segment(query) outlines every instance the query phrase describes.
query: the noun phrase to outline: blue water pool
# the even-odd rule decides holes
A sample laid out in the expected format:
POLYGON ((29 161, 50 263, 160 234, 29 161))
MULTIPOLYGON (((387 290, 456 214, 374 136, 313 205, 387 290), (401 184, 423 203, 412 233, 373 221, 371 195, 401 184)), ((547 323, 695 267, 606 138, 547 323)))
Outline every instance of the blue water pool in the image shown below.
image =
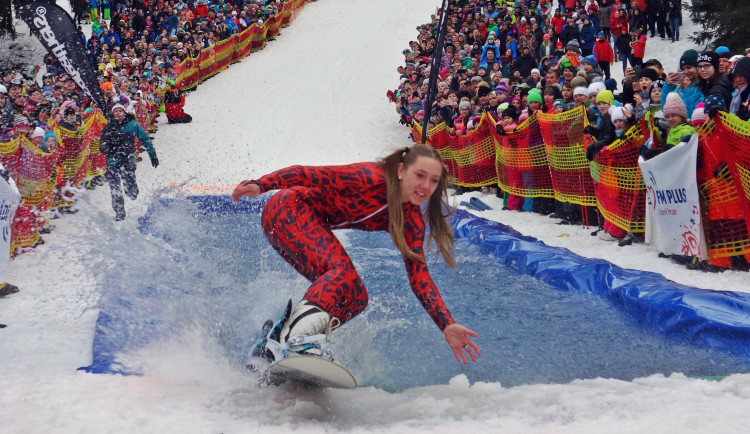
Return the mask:
MULTIPOLYGON (((597 283, 597 276, 561 275, 554 271, 582 267, 555 250, 555 258, 533 265, 542 255, 540 244, 502 227, 459 214, 457 269, 446 268, 434 254, 427 257, 431 272, 456 320, 481 334, 476 340, 484 353, 476 365, 458 365, 442 336, 410 291, 402 261, 386 233, 336 232, 349 252, 369 292, 370 304, 367 311, 337 331, 338 343, 333 347, 338 361, 351 370, 360 384, 395 390, 443 383, 462 372, 472 381, 500 382, 507 386, 537 383, 564 383, 577 379, 602 377, 629 380, 658 373, 665 374, 680 372, 690 376, 713 376, 748 371, 750 359, 740 346, 709 345, 702 339, 658 325, 648 309, 635 308, 627 296, 612 296, 617 283, 627 282, 628 273, 601 278, 609 287, 604 294, 572 286, 576 279, 597 283), (518 249, 505 246, 505 240, 518 249)), ((264 320, 277 317, 288 299, 298 301, 307 285, 269 246, 259 227, 259 203, 229 204, 225 198, 194 198, 159 202, 142 225, 142 234, 119 234, 101 260, 111 265, 97 277, 104 290, 94 346, 94 363, 88 369, 95 372, 138 372, 140 368, 122 363, 124 355, 196 326, 220 343, 223 355, 240 370, 250 343, 264 320)), ((739 325, 737 339, 742 341, 747 324, 739 325)), ((584 266, 605 267, 583 260, 584 266)), ((653 283, 653 275, 643 281, 653 283)))

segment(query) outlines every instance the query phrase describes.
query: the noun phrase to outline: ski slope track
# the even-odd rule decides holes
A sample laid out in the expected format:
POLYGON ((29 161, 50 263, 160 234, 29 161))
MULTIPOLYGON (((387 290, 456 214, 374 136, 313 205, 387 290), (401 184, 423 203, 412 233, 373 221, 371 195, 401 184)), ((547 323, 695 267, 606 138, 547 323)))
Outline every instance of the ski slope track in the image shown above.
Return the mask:
MULTIPOLYGON (((257 389, 240 369, 223 355, 221 345, 198 325, 188 325, 173 339, 156 343, 131 356, 145 368, 141 376, 89 374, 76 369, 92 363, 92 343, 100 300, 113 286, 104 287, 102 277, 121 268, 124 259, 133 281, 152 279, 155 286, 191 285, 191 275, 160 275, 156 266, 138 276, 138 263, 158 264, 176 255, 167 242, 140 233, 138 220, 158 199, 188 192, 227 191, 227 186, 291 164, 326 164, 375 159, 411 142, 384 93, 398 83, 396 66, 403 61, 401 52, 440 2, 433 0, 319 0, 306 6, 297 19, 263 50, 253 54, 204 83, 188 96, 185 109, 195 120, 189 125, 168 125, 162 116, 155 142, 161 165, 155 170, 142 162, 138 171, 140 198, 126 202, 127 220, 115 224, 107 186, 79 193, 78 213, 55 220, 53 233, 44 236, 45 244, 11 262, 8 280, 19 286, 21 292, 0 300, 0 322, 9 326, 0 331, 0 430, 4 433, 152 432, 167 433, 402 432, 619 433, 747 433, 750 429, 750 374, 735 374, 718 381, 689 378, 679 372, 625 381, 602 378, 572 381, 566 384, 536 384, 507 387, 499 383, 474 382, 460 373, 444 384, 389 392, 372 387, 311 393, 279 388, 257 389)), ((659 258, 645 244, 622 248, 590 237, 587 229, 556 226, 548 217, 504 211, 492 198, 481 198, 495 210, 480 213, 555 247, 564 247, 584 257, 604 259, 624 268, 657 272, 678 283, 706 289, 750 292, 749 274, 732 271, 714 275, 690 271, 659 258)), ((661 59, 668 71, 676 70, 680 53, 691 46, 686 37, 694 28, 686 18, 682 41, 673 43, 650 38, 645 55, 661 59)), ((436 330, 433 352, 450 351, 436 330)), ((125 279, 116 283, 118 291, 139 291, 125 279)), ((299 292, 305 280, 300 278, 281 290, 299 292)), ((231 263, 239 253, 225 252, 222 263, 231 263)), ((269 271, 262 277, 273 283, 275 274, 269 271)), ((612 65, 616 76, 621 76, 620 63, 612 65)), ((455 199, 468 201, 474 193, 455 199)), ((159 223, 181 225, 179 220, 159 223)))

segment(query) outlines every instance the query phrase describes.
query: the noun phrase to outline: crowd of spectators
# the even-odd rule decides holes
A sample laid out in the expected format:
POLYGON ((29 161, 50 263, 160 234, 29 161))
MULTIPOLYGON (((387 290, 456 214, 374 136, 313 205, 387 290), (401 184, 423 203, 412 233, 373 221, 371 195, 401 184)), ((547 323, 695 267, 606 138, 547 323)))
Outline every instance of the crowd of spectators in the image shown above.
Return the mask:
MULTIPOLYGON (((253 23, 261 24, 278 13, 282 2, 265 0, 220 0, 174 1, 114 0, 102 2, 95 0, 84 1, 74 0, 72 4, 78 24, 91 23, 91 33, 88 38, 80 25, 77 30, 88 50, 93 67, 99 72, 100 85, 108 106, 102 111, 108 113, 110 107, 117 103, 124 104, 131 116, 137 116, 137 110, 146 110, 158 114, 159 106, 163 112, 164 89, 170 87, 179 73, 180 63, 189 56, 197 57, 202 49, 242 31, 253 23)), ((45 57, 46 72, 39 83, 35 69, 28 74, 12 71, 0 71, 0 141, 8 141, 21 135, 31 138, 38 127, 46 133, 51 132, 53 123, 73 131, 80 126, 84 112, 91 109, 91 102, 52 55, 45 57)))
MULTIPOLYGON (((101 108, 105 116, 110 116, 112 108, 117 105, 124 107, 128 117, 135 120, 152 133, 156 128, 155 120, 164 111, 169 122, 190 122, 191 117, 182 111, 184 99, 175 81, 180 72, 180 64, 186 57, 198 57, 201 50, 242 31, 254 23, 260 25, 278 14, 283 5, 280 0, 199 0, 195 1, 133 0, 72 0, 72 5, 78 32, 88 51, 92 67, 98 72, 99 84, 107 106, 101 108), (91 34, 82 30, 84 24, 91 24, 91 34)), ((80 130, 87 116, 94 108, 91 98, 82 91, 53 55, 47 55, 44 60, 46 71, 41 75, 39 66, 23 71, 0 71, 0 143, 25 137, 45 153, 53 154, 62 142, 55 132, 63 129, 73 134, 80 130)), ((87 186, 92 187, 102 183, 102 177, 89 180, 87 186)), ((76 212, 71 207, 57 208, 58 213, 76 212)))
MULTIPOLYGON (((669 149, 694 132, 706 118, 721 110, 735 114, 746 121, 749 117, 750 48, 740 55, 720 46, 710 51, 687 50, 680 56, 679 65, 663 65, 659 59, 644 60, 649 36, 677 42, 682 18, 681 2, 669 0, 647 0, 648 11, 641 11, 638 0, 627 3, 617 0, 524 0, 506 1, 484 0, 459 0, 450 3, 443 52, 435 53, 435 45, 439 30, 439 16, 433 15, 430 22, 417 27, 418 35, 403 52, 404 63, 397 67, 401 83, 387 93, 404 124, 423 123, 430 71, 434 56, 439 56, 437 91, 430 109, 429 128, 444 122, 453 136, 460 136, 472 131, 485 113, 493 117, 499 134, 512 134, 520 123, 538 111, 555 114, 584 105, 591 128, 584 132, 593 136, 594 144, 587 149, 587 158, 591 160, 638 119, 644 118, 655 139, 640 151, 646 159, 669 149), (624 79, 619 83, 610 76, 610 65, 622 62, 624 79)), ((505 208, 521 211, 538 211, 562 219, 561 223, 581 223, 581 214, 559 203, 554 206, 529 206, 530 200, 516 200, 505 193, 505 208)), ((601 238, 625 245, 634 242, 634 236, 599 218, 602 228, 594 233, 601 238)))

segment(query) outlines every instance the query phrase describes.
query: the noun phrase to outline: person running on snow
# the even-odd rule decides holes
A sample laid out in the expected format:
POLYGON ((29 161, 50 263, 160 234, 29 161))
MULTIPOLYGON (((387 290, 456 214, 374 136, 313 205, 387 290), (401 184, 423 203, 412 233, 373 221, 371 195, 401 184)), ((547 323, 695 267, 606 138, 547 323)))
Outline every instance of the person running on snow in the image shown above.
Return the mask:
POLYGON ((135 139, 138 138, 147 151, 153 167, 157 167, 159 163, 156 153, 149 136, 141 126, 126 114, 124 105, 118 103, 111 108, 112 118, 108 124, 103 128, 100 139, 100 152, 105 155, 107 159, 106 163, 107 169, 105 176, 110 185, 112 206, 116 214, 115 221, 125 220, 125 213, 123 191, 134 201, 137 197, 139 192, 135 176, 136 164, 136 156, 135 139))
MULTIPOLYGON (((311 336, 324 334, 359 315, 368 304, 368 294, 347 252, 333 233, 333 229, 356 229, 368 231, 388 231, 403 257, 412 290, 435 323, 441 330, 457 361, 467 363, 481 354, 478 346, 470 338, 479 334, 455 322, 428 271, 423 252, 426 220, 430 227, 428 238, 434 241, 447 264, 455 268, 453 234, 443 210, 448 209, 446 188, 447 172, 437 151, 426 145, 418 144, 396 151, 378 162, 368 162, 339 166, 292 166, 253 180, 242 181, 233 191, 232 199, 239 202, 241 196, 254 197, 264 192, 277 189, 281 190, 270 198, 263 209, 262 226, 267 239, 283 258, 312 283, 301 301, 281 327, 279 342, 283 345, 298 336, 311 336), (424 215, 419 206, 426 204, 424 215)), ((251 352, 255 359, 248 366, 253 370, 275 361, 273 354, 264 347, 255 346, 251 352)), ((320 348, 298 353, 320 355, 320 348)))

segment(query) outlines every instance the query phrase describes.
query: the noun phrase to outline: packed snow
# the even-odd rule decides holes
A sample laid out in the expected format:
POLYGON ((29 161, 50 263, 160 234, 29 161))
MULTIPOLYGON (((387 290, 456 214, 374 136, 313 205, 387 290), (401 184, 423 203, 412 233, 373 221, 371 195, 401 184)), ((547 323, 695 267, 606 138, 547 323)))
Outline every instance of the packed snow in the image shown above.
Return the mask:
MULTIPOLYGON (((678 433, 703 432, 744 433, 749 431, 750 374, 735 374, 717 382, 688 378, 678 372, 666 377, 657 375, 628 382, 608 379, 576 380, 569 384, 539 384, 507 388, 497 383, 471 383, 461 374, 446 384, 391 393, 368 386, 351 391, 300 392, 286 388, 259 388, 215 351, 217 344, 198 331, 186 330, 179 341, 143 350, 149 369, 144 376, 94 375, 76 370, 91 363, 97 300, 103 292, 91 269, 101 265, 103 253, 91 239, 144 237, 137 229, 137 217, 143 215, 154 197, 162 196, 171 184, 190 191, 230 191, 233 184, 291 164, 324 164, 376 159, 393 149, 409 145, 408 132, 402 125, 384 92, 399 82, 396 67, 403 59, 400 53, 439 4, 436 0, 323 0, 310 3, 277 40, 205 83, 189 96, 185 109, 195 120, 189 125, 166 125, 162 116, 155 143, 161 164, 156 170, 142 163, 138 171, 141 194, 136 202, 126 202, 128 219, 115 223, 107 186, 80 192, 77 214, 54 220, 55 230, 44 238, 46 244, 13 260, 7 280, 19 286, 21 292, 0 300, 0 322, 9 325, 0 331, 0 422, 3 433, 88 432, 278 433, 283 432, 430 432, 613 433, 638 432, 678 433)), ((505 211, 486 211, 480 215, 505 223, 550 245, 565 247, 583 256, 602 258, 624 267, 658 272, 676 282, 714 290, 750 291, 747 273, 732 271, 709 275, 670 263, 644 244, 622 247, 589 236, 590 229, 557 225, 545 216, 505 211)), ((649 39, 645 58, 661 58, 667 70, 676 69, 680 53, 693 45, 685 38, 678 43, 649 39)), ((439 333, 435 332, 435 351, 448 351, 439 333)), ((499 210, 494 196, 483 199, 499 210)), ((681 33, 686 36, 693 28, 687 22, 681 33)))

